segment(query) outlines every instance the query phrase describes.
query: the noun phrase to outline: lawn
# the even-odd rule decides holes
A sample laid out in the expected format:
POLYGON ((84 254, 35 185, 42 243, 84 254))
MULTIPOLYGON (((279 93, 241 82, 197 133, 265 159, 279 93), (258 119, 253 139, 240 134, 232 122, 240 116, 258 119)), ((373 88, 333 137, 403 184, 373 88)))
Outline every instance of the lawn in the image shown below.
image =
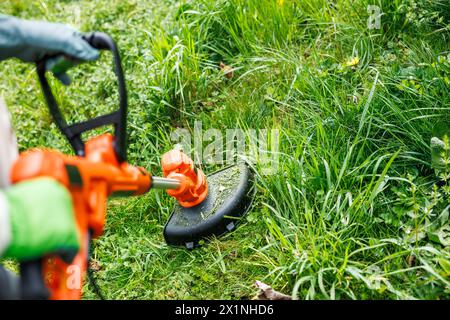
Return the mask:
MULTIPOLYGON (((254 130, 279 130, 278 150, 269 149, 278 161, 274 172, 265 171, 268 164, 261 161, 255 164, 257 193, 250 212, 235 232, 193 251, 170 247, 164 243, 163 229, 175 200, 159 190, 139 198, 113 199, 109 202, 105 235, 96 241, 92 262, 103 295, 111 299, 250 299, 258 292, 253 283, 260 280, 297 299, 450 299, 450 227, 449 223, 450 193, 450 2, 446 0, 198 0, 186 1, 164 0, 147 1, 139 0, 7 0, 0 3, 0 12, 28 19, 45 19, 69 24, 83 31, 99 30, 109 33, 118 43, 123 59, 129 93, 129 161, 148 168, 154 175, 161 175, 160 156, 174 146, 169 135, 178 127, 193 131, 199 120, 204 131, 213 128, 225 134, 227 129, 238 128, 249 134, 254 130)), ((69 146, 52 121, 41 94, 34 66, 16 60, 2 61, 0 91, 12 112, 21 151, 40 145, 71 153, 69 146)), ((58 99, 69 118, 81 120, 112 110, 117 106, 114 78, 108 54, 103 54, 100 61, 71 69, 73 84, 67 88, 52 80, 58 99)), ((85 299, 97 298, 91 286, 86 284, 85 299)), ((222 166, 203 164, 204 170, 209 173, 222 166)))

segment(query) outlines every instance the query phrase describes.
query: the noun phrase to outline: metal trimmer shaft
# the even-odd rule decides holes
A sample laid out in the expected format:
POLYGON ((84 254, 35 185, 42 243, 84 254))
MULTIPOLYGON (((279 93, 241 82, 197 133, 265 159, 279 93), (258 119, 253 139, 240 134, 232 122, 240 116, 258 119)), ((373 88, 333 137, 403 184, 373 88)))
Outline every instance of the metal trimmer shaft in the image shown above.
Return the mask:
POLYGON ((174 189, 174 190, 179 188, 181 183, 179 180, 167 178, 159 177, 152 177, 152 188, 159 189, 163 189, 165 190, 170 189, 174 189))

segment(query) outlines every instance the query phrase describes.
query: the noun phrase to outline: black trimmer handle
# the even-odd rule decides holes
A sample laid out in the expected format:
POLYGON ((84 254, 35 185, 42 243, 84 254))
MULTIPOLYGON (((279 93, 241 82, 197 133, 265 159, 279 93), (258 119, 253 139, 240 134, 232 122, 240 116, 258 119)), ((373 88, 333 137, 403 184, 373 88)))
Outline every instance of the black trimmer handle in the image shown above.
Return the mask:
POLYGON ((50 295, 49 291, 45 284, 44 276, 42 271, 43 261, 42 259, 33 260, 20 263, 20 275, 21 273, 20 281, 21 299, 30 300, 45 300, 49 299, 50 295))
POLYGON ((104 126, 110 125, 114 125, 114 146, 116 155, 119 162, 124 162, 127 158, 127 134, 126 130, 127 112, 127 94, 126 85, 119 52, 114 40, 107 34, 100 32, 94 32, 83 35, 83 39, 93 47, 100 50, 109 50, 112 54, 115 73, 117 80, 119 99, 119 108, 114 112, 91 119, 83 122, 75 123, 69 125, 62 114, 45 75, 46 71, 46 60, 42 61, 37 64, 37 70, 42 90, 51 114, 61 132, 65 135, 77 155, 81 156, 85 156, 84 144, 81 135, 85 132, 104 126))
POLYGON ((90 45, 96 49, 101 50, 114 50, 115 46, 114 42, 110 36, 102 32, 90 32, 92 33, 87 33, 83 35, 83 39, 89 43, 90 45))

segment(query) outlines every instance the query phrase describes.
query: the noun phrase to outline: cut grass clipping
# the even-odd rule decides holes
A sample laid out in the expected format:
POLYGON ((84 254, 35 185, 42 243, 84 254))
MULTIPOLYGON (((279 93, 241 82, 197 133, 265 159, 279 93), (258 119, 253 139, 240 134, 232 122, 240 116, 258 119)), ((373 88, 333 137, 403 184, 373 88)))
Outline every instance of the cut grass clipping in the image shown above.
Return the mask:
MULTIPOLYGON (((112 35, 121 50, 129 92, 129 161, 147 167, 156 175, 160 175, 159 157, 174 145, 169 135, 176 128, 185 128, 193 134, 194 121, 201 121, 203 129, 216 128, 225 135, 225 129, 240 128, 250 136, 250 130, 279 129, 279 150, 270 150, 279 157, 276 173, 265 175, 266 164, 255 163, 257 195, 251 210, 235 232, 193 251, 168 247, 163 240, 163 229, 175 202, 163 192, 152 192, 143 198, 110 200, 105 235, 96 241, 92 258, 103 294, 110 299, 237 299, 254 297, 258 291, 253 285, 257 279, 277 291, 299 299, 446 299, 450 298, 449 205, 450 50, 450 2, 446 0, 371 0, 343 1, 244 0, 150 1, 129 0, 67 1, 7 0, 0 3, 0 12, 30 19, 45 19, 69 24, 83 31, 99 30, 112 35), (381 10, 380 29, 367 23, 373 20, 373 4, 381 10), (226 76, 221 63, 234 71, 226 76)), ((21 150, 44 145, 70 153, 70 147, 52 122, 42 97, 33 65, 10 60, 2 62, 0 90, 12 112, 21 150)), ((109 57, 106 53, 98 62, 81 65, 70 71, 74 83, 68 87, 52 82, 60 104, 70 119, 81 120, 113 110, 117 105, 117 93, 109 57)), ((84 298, 97 298, 87 283, 84 298)), ((203 165, 206 174, 223 166, 203 165)))

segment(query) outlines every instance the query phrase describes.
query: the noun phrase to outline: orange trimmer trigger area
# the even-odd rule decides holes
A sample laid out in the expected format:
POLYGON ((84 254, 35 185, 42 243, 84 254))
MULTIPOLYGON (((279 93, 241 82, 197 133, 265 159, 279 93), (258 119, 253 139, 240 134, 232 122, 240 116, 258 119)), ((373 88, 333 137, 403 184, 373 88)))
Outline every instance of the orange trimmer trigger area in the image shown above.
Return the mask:
POLYGON ((196 169, 192 160, 188 156, 178 149, 174 149, 164 154, 161 161, 163 173, 166 178, 174 179, 180 181, 180 186, 176 189, 165 191, 171 196, 175 198, 182 207, 189 208, 199 204, 205 199, 208 193, 208 188, 206 178, 202 170, 200 169, 196 169))

